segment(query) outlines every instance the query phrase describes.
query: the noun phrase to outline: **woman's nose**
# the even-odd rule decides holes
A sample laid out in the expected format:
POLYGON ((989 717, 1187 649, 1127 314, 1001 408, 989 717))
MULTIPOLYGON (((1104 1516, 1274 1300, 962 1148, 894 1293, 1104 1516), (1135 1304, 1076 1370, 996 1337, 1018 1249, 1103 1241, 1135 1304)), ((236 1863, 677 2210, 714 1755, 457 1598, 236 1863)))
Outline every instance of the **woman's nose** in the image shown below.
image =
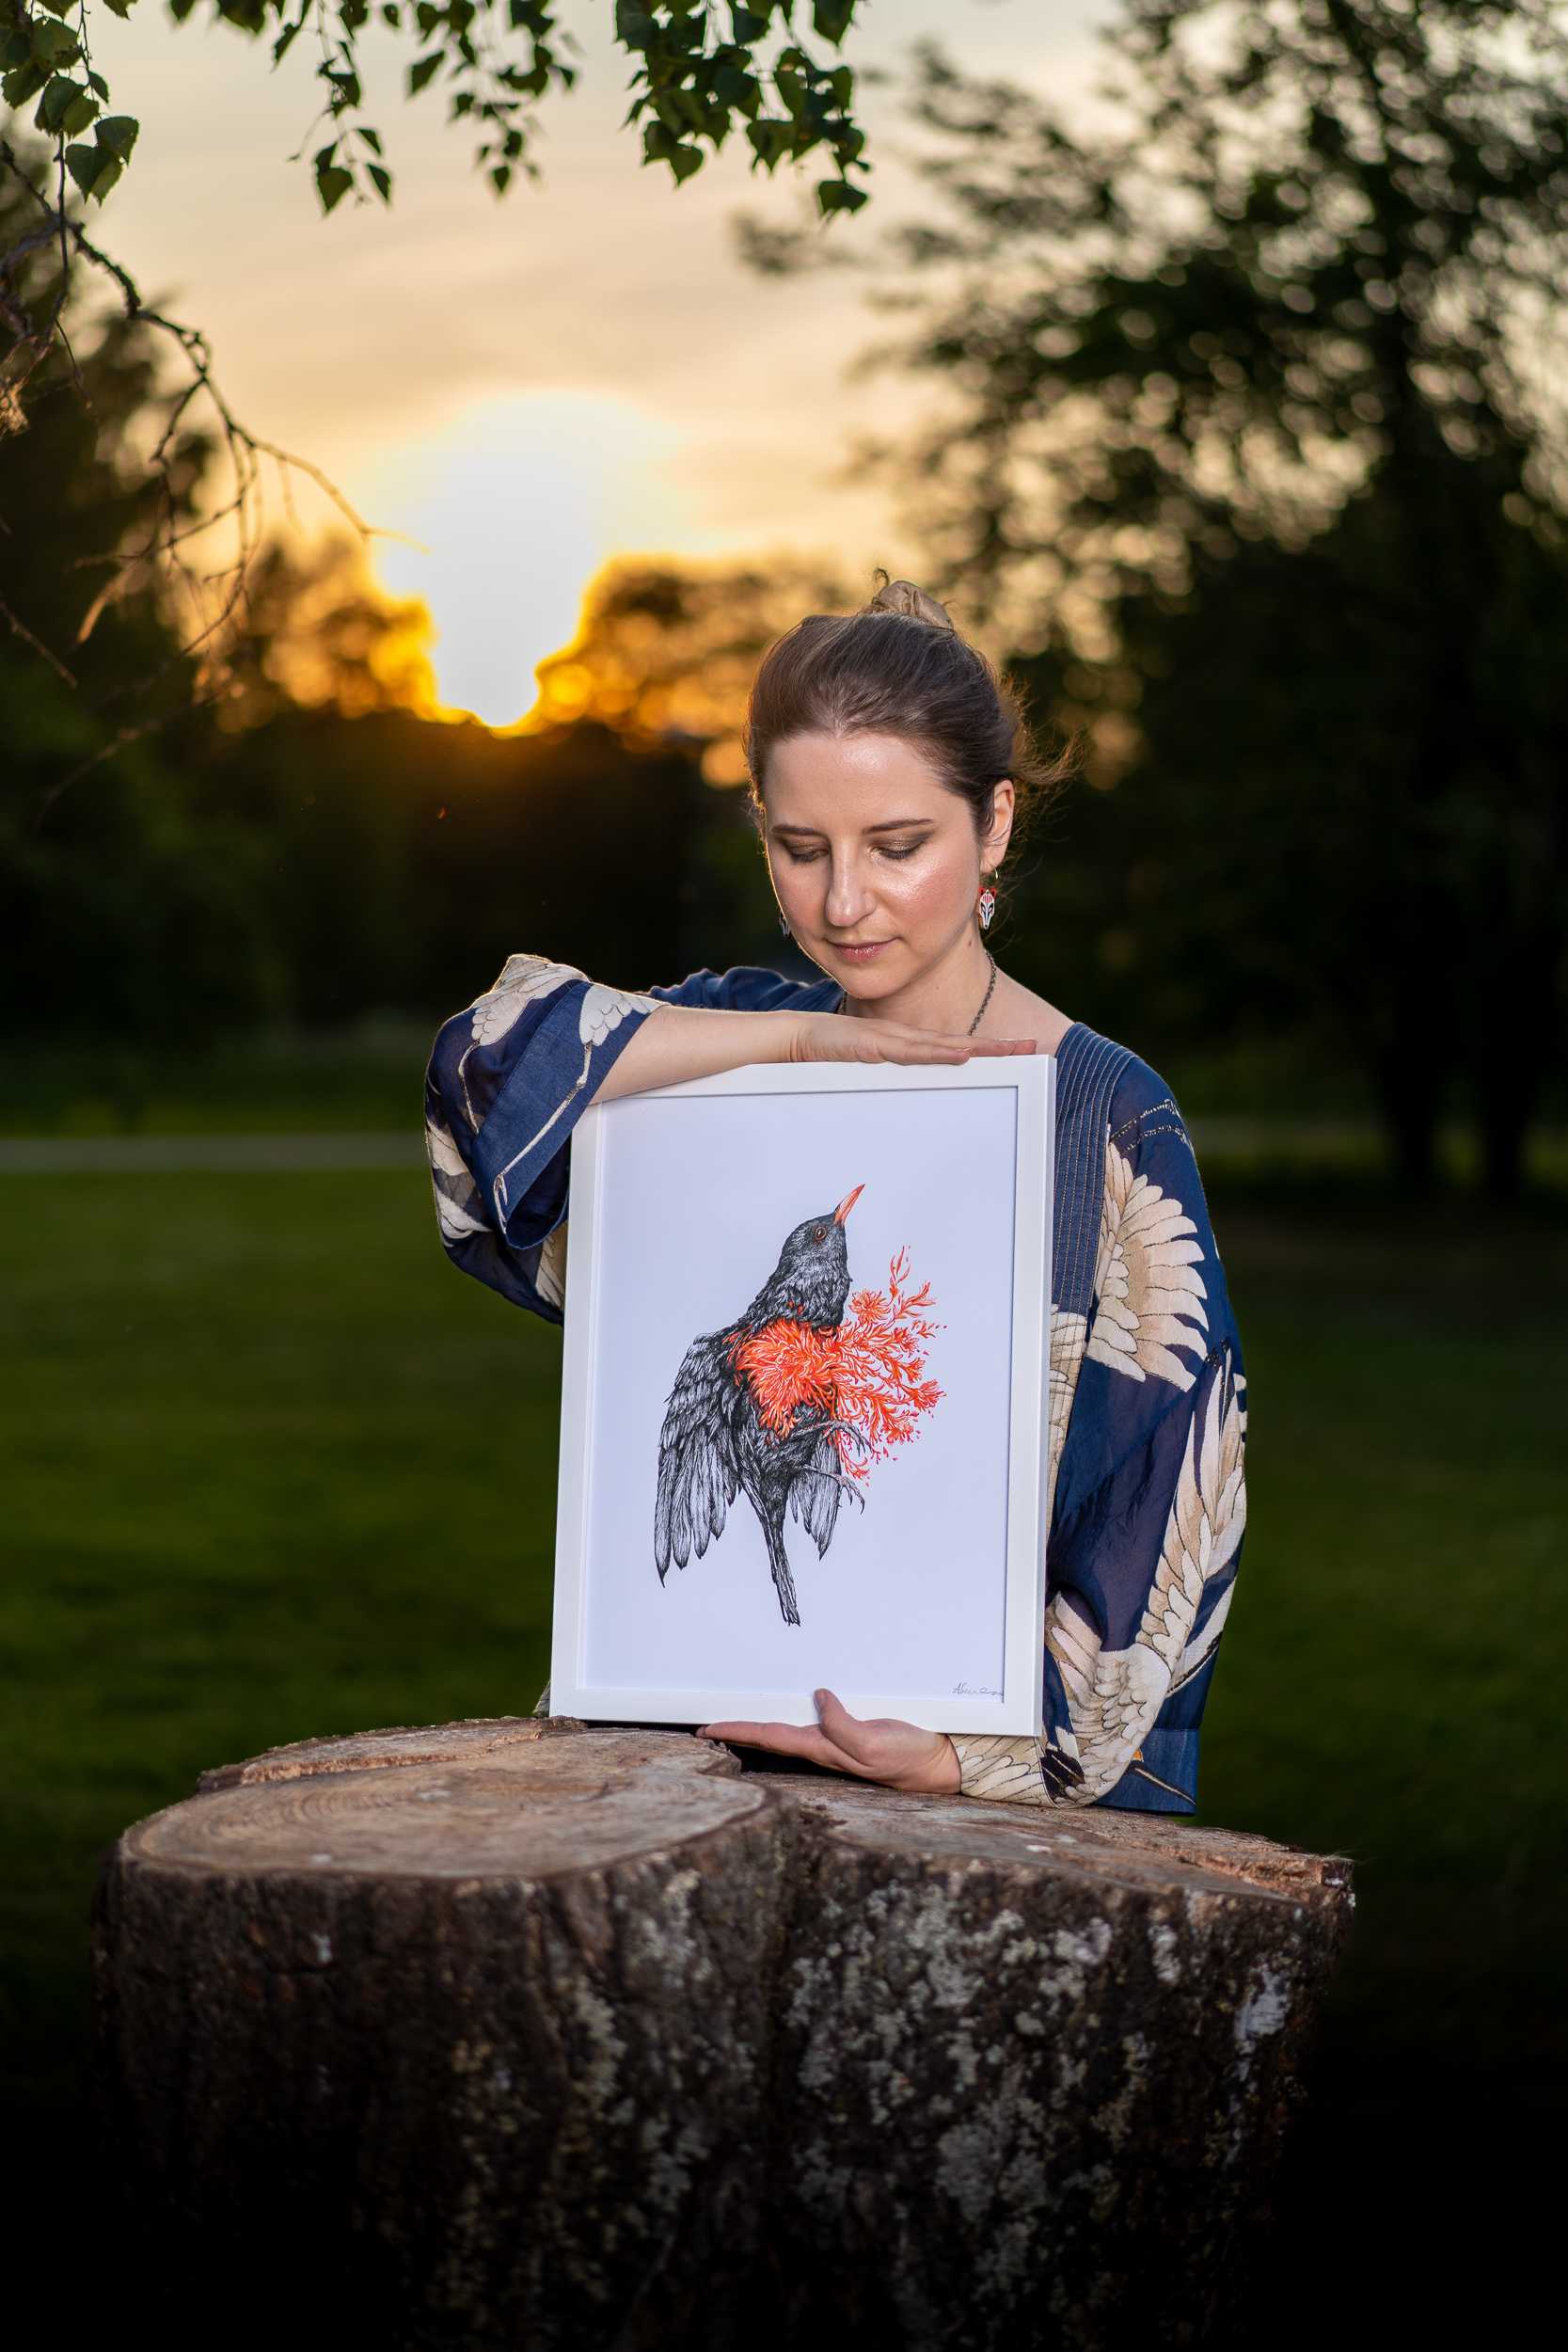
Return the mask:
POLYGON ((867 912, 872 902, 871 895, 853 862, 834 860, 832 866, 825 908, 825 919, 834 928, 848 929, 867 912))

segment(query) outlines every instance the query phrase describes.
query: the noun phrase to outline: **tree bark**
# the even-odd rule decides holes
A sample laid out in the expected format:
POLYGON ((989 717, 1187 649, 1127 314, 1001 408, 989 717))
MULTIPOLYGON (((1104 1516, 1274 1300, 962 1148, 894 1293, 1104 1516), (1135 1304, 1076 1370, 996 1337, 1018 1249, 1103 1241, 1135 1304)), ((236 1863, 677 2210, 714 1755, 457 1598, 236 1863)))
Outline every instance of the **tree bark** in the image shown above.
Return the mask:
POLYGON ((141 2279, 161 2282, 161 2315, 232 2344, 329 2324, 373 2346, 769 2352, 826 2327, 911 2348, 1196 2343, 1259 2219, 1319 2000, 1349 1921, 1349 1865, 1173 1818, 908 1796, 825 1774, 758 1770, 691 1734, 531 1717, 308 1743, 205 1775, 199 1794, 130 1829, 104 1861, 94 1931, 99 2107, 141 2279))

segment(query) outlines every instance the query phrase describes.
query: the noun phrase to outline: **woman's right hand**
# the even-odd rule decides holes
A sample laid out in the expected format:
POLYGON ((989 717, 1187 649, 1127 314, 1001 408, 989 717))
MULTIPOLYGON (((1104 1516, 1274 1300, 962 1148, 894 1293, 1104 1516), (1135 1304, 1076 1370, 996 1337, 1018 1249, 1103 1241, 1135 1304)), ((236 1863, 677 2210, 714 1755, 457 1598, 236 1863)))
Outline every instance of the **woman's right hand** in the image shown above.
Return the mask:
POLYGON ((990 1039, 929 1030, 893 1021, 835 1013, 813 1012, 790 1016, 785 1059, 792 1062, 925 1063, 961 1063, 972 1057, 1037 1052, 1034 1039, 990 1039))

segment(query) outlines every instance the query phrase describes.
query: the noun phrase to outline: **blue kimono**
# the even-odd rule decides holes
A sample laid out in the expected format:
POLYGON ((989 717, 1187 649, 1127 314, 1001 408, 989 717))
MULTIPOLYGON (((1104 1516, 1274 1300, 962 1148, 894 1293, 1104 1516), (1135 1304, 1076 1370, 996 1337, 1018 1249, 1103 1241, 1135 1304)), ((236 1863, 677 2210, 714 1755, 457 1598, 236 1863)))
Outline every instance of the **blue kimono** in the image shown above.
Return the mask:
MULTIPOLYGON (((1201 1716, 1233 1588, 1244 1527, 1245 1378, 1238 1333, 1189 1135, 1166 1083, 1133 1053, 1075 1023, 1057 1047, 1043 1740, 954 1734, 964 1793, 990 1800, 1189 1813, 1195 1809, 1201 1716)), ((658 1003, 743 1010, 832 1011, 841 999, 832 980, 798 981, 759 966, 699 971, 679 984, 629 993, 594 983, 575 968, 522 954, 511 956, 493 987, 439 1028, 426 1075, 426 1136, 442 1244, 458 1267, 549 1321, 562 1322, 570 1132, 626 1044, 658 1003)))

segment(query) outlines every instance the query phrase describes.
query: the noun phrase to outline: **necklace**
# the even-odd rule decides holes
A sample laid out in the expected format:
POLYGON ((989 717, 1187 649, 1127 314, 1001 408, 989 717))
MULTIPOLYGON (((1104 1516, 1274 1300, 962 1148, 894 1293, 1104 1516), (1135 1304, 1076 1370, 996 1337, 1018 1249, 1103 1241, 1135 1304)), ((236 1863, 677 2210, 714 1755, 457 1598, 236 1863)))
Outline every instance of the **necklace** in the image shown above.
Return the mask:
MULTIPOLYGON (((986 992, 976 1014, 969 1025, 968 1034, 972 1036, 975 1034, 989 1006, 998 977, 998 969, 994 958, 986 950, 988 962, 990 966, 990 977, 986 992)), ((847 992, 841 989, 836 1011, 843 1013, 847 1002, 847 992)))

